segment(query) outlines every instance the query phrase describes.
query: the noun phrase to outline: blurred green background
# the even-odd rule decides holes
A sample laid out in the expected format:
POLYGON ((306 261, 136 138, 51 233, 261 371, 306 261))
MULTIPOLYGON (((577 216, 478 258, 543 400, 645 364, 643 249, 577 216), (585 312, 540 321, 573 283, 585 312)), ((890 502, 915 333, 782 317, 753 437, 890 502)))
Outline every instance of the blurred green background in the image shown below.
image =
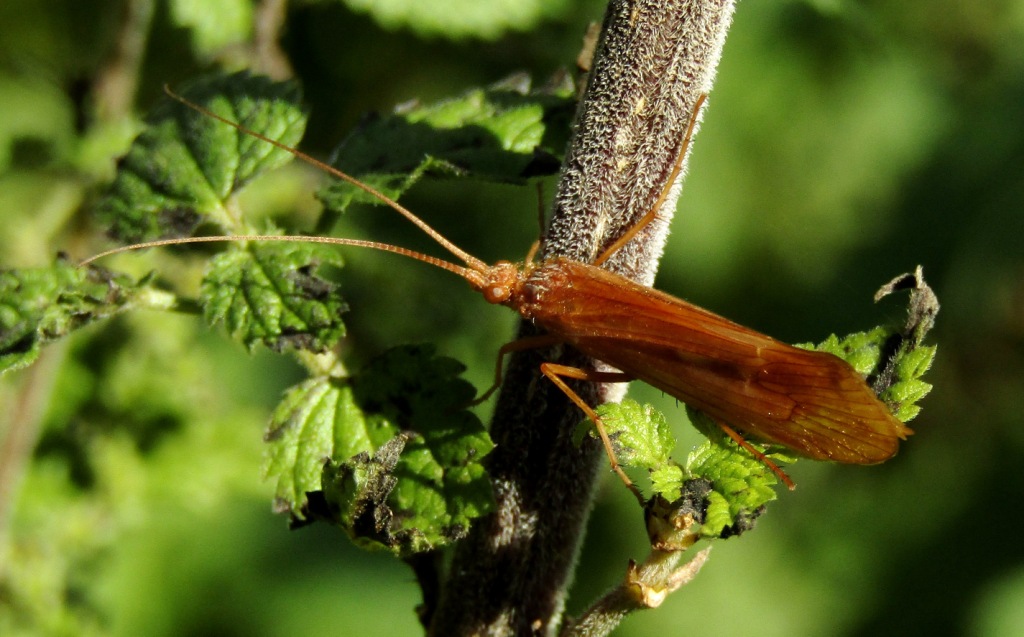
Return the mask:
MULTIPOLYGON (((658 609, 629 618, 617 635, 1024 635, 1024 550, 1015 509, 1024 493, 1024 357, 1024 2, 744 0, 740 3, 695 151, 658 287, 790 342, 812 341, 903 318, 903 299, 870 302, 876 287, 921 263, 943 306, 932 338, 939 346, 932 391, 899 457, 879 467, 847 467, 801 462, 792 470, 798 490, 783 494, 749 535, 717 544, 701 576, 658 609)), ((270 510, 270 486, 260 481, 261 431, 281 392, 300 376, 294 362, 261 351, 251 356, 189 317, 145 313, 92 327, 49 349, 34 367, 2 380, 2 411, 37 420, 42 430, 28 465, 0 490, 0 633, 30 635, 415 635, 418 592, 410 572, 388 556, 355 551, 340 532, 316 526, 292 532, 270 510)), ((59 249, 81 258, 105 245, 87 212, 160 89, 215 67, 247 62, 254 6, 248 2, 8 0, 0 4, 0 265, 11 267, 45 266, 59 249)), ((366 113, 415 98, 428 102, 526 70, 540 80, 573 63, 587 22, 600 19, 603 1, 313 2, 289 4, 281 46, 303 84, 312 117, 304 149, 324 157, 366 113)), ((512 314, 485 306, 454 277, 388 257, 348 250, 345 275, 352 361, 361 361, 392 344, 426 341, 468 364, 470 380, 486 386, 496 348, 512 334, 512 314)), ((536 234, 534 189, 463 182, 428 182, 407 196, 408 205, 481 259, 520 258, 536 234)), ((573 613, 623 576, 627 558, 644 556, 646 540, 630 494, 610 479, 600 495, 568 608, 573 613)), ((296 165, 263 181, 245 198, 253 210, 302 229, 312 222, 317 175, 296 165)), ((349 215, 339 233, 420 247, 423 239, 379 209, 349 215)), ((632 394, 683 418, 673 401, 635 383, 632 394)), ((695 437, 680 426, 683 453, 695 437)))

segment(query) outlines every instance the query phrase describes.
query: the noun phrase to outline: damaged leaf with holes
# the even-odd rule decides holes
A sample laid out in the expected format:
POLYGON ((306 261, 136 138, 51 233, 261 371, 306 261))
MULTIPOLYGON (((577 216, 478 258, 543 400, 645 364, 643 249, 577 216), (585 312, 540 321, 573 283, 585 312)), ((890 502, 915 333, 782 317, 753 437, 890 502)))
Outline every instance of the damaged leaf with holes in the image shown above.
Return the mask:
MULTIPOLYGON (((705 537, 729 537, 750 529, 756 519, 763 511, 766 504, 778 498, 774 488, 779 479, 764 462, 754 457, 723 432, 714 420, 702 413, 688 407, 687 412, 691 422, 708 440, 699 445, 688 456, 685 464, 686 474, 708 480, 713 487, 707 498, 708 503, 701 534, 705 537)), ((777 464, 782 465, 793 463, 793 458, 777 453, 767 453, 767 457, 777 464)))
POLYGON ((317 244, 252 243, 247 245, 234 244, 211 260, 207 273, 203 280, 201 296, 205 317, 211 325, 223 324, 230 334, 250 349, 261 343, 276 351, 291 349, 321 352, 333 346, 346 332, 340 316, 346 309, 335 284, 317 275, 317 269, 325 263, 339 268, 342 262, 338 252, 317 244))
MULTIPOLYGON (((212 222, 227 230, 235 223, 228 205, 229 199, 247 182, 259 174, 282 165, 292 158, 289 153, 234 129, 166 96, 150 112, 143 129, 119 164, 116 177, 97 207, 97 214, 112 236, 126 243, 190 235, 201 222, 212 222)), ((295 83, 281 83, 245 73, 209 77, 193 83, 181 91, 184 97, 217 114, 288 146, 295 146, 304 134, 306 117, 299 105, 300 93, 295 83)))
POLYGON ((100 267, 79 268, 60 258, 52 267, 0 271, 0 373, 30 365, 38 356, 44 344, 60 338, 85 325, 111 316, 127 308, 139 290, 139 284, 124 275, 116 275, 100 267))
POLYGON ((458 378, 464 368, 454 360, 436 356, 431 346, 408 347, 391 349, 350 379, 316 377, 290 390, 275 413, 266 439, 270 445, 266 473, 275 484, 278 509, 290 513, 297 521, 326 520, 343 528, 358 544, 406 555, 439 547, 464 536, 473 520, 490 511, 494 503, 489 481, 481 462, 493 446, 480 420, 465 408, 475 393, 472 386, 458 378))

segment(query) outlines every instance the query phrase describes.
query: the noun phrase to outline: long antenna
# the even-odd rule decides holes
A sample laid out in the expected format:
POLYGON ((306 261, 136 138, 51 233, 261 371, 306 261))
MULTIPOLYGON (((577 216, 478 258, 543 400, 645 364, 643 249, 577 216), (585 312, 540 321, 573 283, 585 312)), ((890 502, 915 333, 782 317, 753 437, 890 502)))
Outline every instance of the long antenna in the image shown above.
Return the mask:
POLYGON ((356 239, 307 235, 217 235, 211 236, 173 238, 149 241, 111 249, 92 256, 80 262, 79 267, 84 266, 99 259, 116 254, 140 249, 174 245, 200 243, 248 241, 261 242, 276 242, 280 241, 327 244, 369 248, 399 254, 440 268, 453 273, 476 285, 484 280, 480 271, 465 267, 422 253, 398 246, 374 241, 356 239))
MULTIPOLYGON (((447 239, 412 212, 378 190, 332 166, 296 149, 261 134, 217 114, 175 93, 166 84, 163 89, 169 97, 196 111, 232 127, 241 132, 270 144, 293 155, 298 159, 324 171, 362 190, 388 206, 403 216, 423 231, 445 249, 465 263, 472 270, 483 271, 489 268, 487 264, 466 252, 447 239)), ((403 252, 393 249, 386 250, 412 256, 409 251, 403 252)), ((378 244, 378 248, 388 244, 378 244)), ((351 242, 345 245, 356 245, 351 242)))

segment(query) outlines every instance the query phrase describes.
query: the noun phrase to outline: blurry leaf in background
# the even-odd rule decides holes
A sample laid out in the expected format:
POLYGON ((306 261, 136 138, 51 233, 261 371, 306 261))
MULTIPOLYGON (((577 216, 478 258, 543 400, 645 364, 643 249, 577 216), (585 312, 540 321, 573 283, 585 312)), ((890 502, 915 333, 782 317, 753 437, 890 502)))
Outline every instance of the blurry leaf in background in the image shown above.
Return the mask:
POLYGON ((47 168, 68 165, 77 146, 73 106, 67 95, 43 78, 25 76, 9 72, 0 64, 0 190, 0 252, 5 266, 41 266, 52 257, 48 242, 76 211, 86 193, 83 184, 72 174, 47 168))
POLYGON ((253 27, 253 3, 249 0, 219 0, 215 2, 207 2, 203 0, 170 0, 169 7, 171 17, 176 23, 190 28, 196 50, 202 53, 211 54, 232 44, 241 45, 250 37, 253 27))
POLYGON ((31 164, 62 157, 69 153, 75 141, 73 114, 67 97, 50 84, 36 79, 0 73, 0 104, 4 104, 3 116, 0 120, 0 173, 11 169, 16 159, 31 164))
POLYGON ((370 13, 382 26, 389 29, 408 28, 423 36, 441 36, 454 39, 468 38, 485 39, 494 39, 510 30, 527 30, 536 26, 543 19, 555 16, 564 12, 569 4, 567 0, 496 0, 482 3, 471 0, 437 0, 428 4, 414 0, 342 0, 355 11, 370 13))
MULTIPOLYGON (((527 178, 557 173, 560 163, 558 156, 566 139, 565 125, 576 104, 571 84, 533 90, 529 76, 517 75, 484 90, 475 89, 458 97, 427 105, 408 104, 387 115, 368 118, 345 139, 335 151, 333 165, 371 185, 396 200, 426 173, 438 175, 466 175, 474 178, 522 184, 527 178)), ((333 210, 342 211, 353 201, 381 205, 378 199, 346 182, 335 180, 320 191, 319 198, 333 210)))
MULTIPOLYGON (((290 161, 293 157, 289 153, 231 127, 172 99, 166 97, 149 115, 146 127, 119 164, 116 179, 98 205, 97 216, 111 227, 110 233, 125 243, 189 235, 205 217, 230 230, 236 225, 235 214, 227 210, 229 198, 255 176, 290 161)), ((246 73, 212 76, 190 83, 182 96, 225 118, 289 146, 294 146, 301 140, 305 127, 305 117, 299 105, 300 93, 295 83, 278 83, 246 73)))

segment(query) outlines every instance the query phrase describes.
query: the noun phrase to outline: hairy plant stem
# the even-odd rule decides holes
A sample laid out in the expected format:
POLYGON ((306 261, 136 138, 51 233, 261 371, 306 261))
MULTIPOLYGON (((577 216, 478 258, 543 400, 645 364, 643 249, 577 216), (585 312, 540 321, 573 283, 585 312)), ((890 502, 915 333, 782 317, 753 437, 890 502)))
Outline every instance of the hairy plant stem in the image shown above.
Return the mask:
MULTIPOLYGON (((542 258, 562 256, 589 263, 654 205, 679 154, 684 133, 699 96, 710 90, 733 11, 734 0, 613 0, 609 4, 562 173, 542 258)), ((597 480, 607 464, 599 445, 588 438, 581 444, 572 436, 582 417, 560 391, 538 377, 539 362, 559 358, 563 363, 584 367, 594 365, 569 351, 526 351, 510 360, 490 431, 497 446, 487 459, 495 490, 498 510, 478 523, 456 553, 429 631, 434 635, 549 635, 557 631, 597 480)), ((605 267, 648 285, 653 281, 681 184, 681 176, 655 221, 608 261, 605 267)), ((583 385, 575 389, 592 403, 618 400, 625 389, 620 385, 583 385)), ((534 334, 533 325, 523 324, 519 336, 534 334)))

